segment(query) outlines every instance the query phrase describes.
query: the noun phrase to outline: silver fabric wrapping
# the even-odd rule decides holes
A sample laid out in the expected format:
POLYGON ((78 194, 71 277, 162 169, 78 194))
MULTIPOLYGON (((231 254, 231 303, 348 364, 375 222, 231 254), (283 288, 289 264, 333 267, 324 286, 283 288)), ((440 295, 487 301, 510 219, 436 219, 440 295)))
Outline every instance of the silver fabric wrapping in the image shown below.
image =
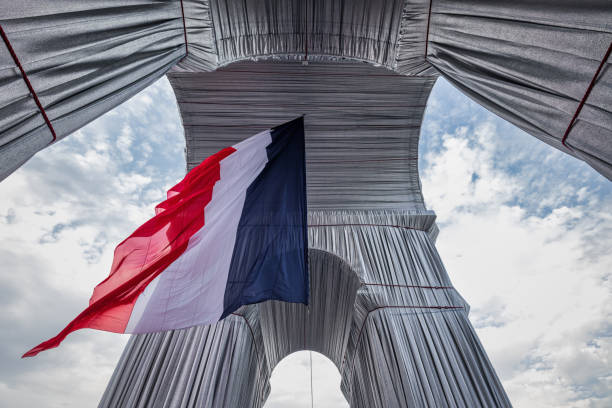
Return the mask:
POLYGON ((386 67, 404 75, 436 75, 439 71, 452 83, 483 106, 550 145, 585 161, 606 177, 612 178, 612 71, 605 67, 571 131, 564 147, 561 141, 570 122, 612 40, 612 9, 609 0, 575 1, 522 0, 509 2, 505 1, 473 0, 459 2, 451 0, 359 1, 333 0, 265 0, 189 0, 207 11, 198 15, 199 25, 206 28, 205 36, 195 31, 190 38, 215 52, 204 58, 208 63, 193 65, 207 70, 245 59, 311 60, 317 62, 351 58, 386 67))
MULTIPOLYGON (((60 0, 48 1, 22 0, 16 1, 0 0, 0 23, 21 63, 56 133, 58 140, 123 102, 159 78, 185 54, 184 39, 180 2, 155 0, 85 1, 60 0)), ((0 40, 0 181, 36 153, 52 142, 52 135, 29 91, 4 41, 0 40)))
POLYGON ((316 350, 330 358, 342 373, 342 391, 352 407, 509 407, 510 403, 467 317, 468 305, 454 289, 431 240, 425 231, 433 222, 433 214, 398 210, 322 210, 309 212, 309 266, 311 278, 311 297, 309 306, 274 301, 243 307, 233 316, 212 326, 160 333, 132 336, 100 404, 104 407, 124 406, 205 407, 262 407, 269 392, 269 377, 276 364, 291 352, 307 349, 316 350), (438 306, 454 307, 457 309, 427 309, 438 306))
POLYGON ((425 47, 427 35, 430 5, 431 2, 427 0, 405 0, 402 11, 400 30, 397 41, 395 61, 391 68, 402 75, 438 75, 438 73, 425 58, 425 47))
MULTIPOLYGON (((42 2, 2 0, 0 22, 28 75, 60 139, 130 97, 177 64, 170 78, 179 101, 187 143, 187 164, 189 169, 209 154, 271 125, 306 113, 311 290, 310 307, 273 302, 246 307, 217 325, 132 337, 100 406, 261 406, 269 392, 268 377, 279 360, 292 351, 312 348, 328 356, 340 369, 344 394, 353 407, 426 406, 509 406, 509 402, 467 318, 468 306, 451 285, 433 244, 437 231, 432 213, 425 211, 417 170, 418 135, 424 107, 437 71, 482 105, 549 144, 584 160, 607 177, 612 179, 612 75, 607 62, 567 140, 569 151, 560 141, 611 40, 612 8, 607 0, 575 1, 395 0, 384 1, 176 0, 67 1, 42 2), (262 59, 259 63, 233 63, 245 59, 262 59), (310 66, 288 63, 307 58, 310 66), (349 63, 344 59, 365 61, 371 64, 349 63)), ((53 139, 4 43, 0 47, 0 180, 53 139)))
POLYGON ((313 63, 305 67, 297 62, 241 62, 209 73, 170 73, 169 77, 179 103, 186 141, 187 166, 190 170, 205 157, 225 147, 265 129, 272 124, 280 124, 305 113, 308 208, 409 208, 424 209, 417 166, 418 140, 422 115, 435 77, 408 77, 363 63, 313 63))
POLYGON ((486 108, 552 146, 585 161, 604 176, 612 180, 612 59, 608 59, 566 141, 568 148, 562 145, 561 140, 612 40, 612 3, 608 0, 575 1, 567 0, 553 2, 541 0, 496 1, 474 0, 465 1, 433 0, 432 6, 427 59, 451 82, 466 94, 486 108))
POLYGON ((128 343, 99 406, 107 407, 260 407, 269 393, 268 369, 263 351, 263 344, 259 321, 253 314, 259 311, 255 308, 244 310, 244 316, 232 315, 215 325, 195 327, 188 329, 133 336, 128 343))
POLYGON ((197 72, 213 70, 240 60, 273 59, 299 61, 307 59, 311 62, 341 62, 348 58, 387 67, 405 75, 437 75, 436 71, 425 60, 425 35, 429 10, 429 0, 350 1, 344 0, 247 0, 184 0, 189 51, 189 55, 176 66, 173 70, 197 72))
POLYGON ((407 77, 362 63, 313 63, 307 66, 286 62, 240 62, 211 73, 172 72, 169 76, 178 100, 185 131, 188 169, 210 154, 268 127, 305 113, 308 198, 310 297, 309 306, 274 301, 242 307, 236 315, 207 328, 197 328, 132 337, 99 406, 196 406, 198 400, 208 407, 262 407, 269 392, 268 380, 275 366, 288 354, 309 348, 330 357, 342 375, 341 389, 352 407, 508 407, 509 401, 468 319, 468 305, 452 286, 433 243, 437 233, 434 213, 424 209, 416 163, 419 129, 425 102, 435 77, 407 77), (160 354, 161 346, 176 337, 176 346, 160 354), (207 353, 194 353, 192 344, 203 345, 207 353), (138 398, 154 393, 156 399, 143 402, 138 398))
POLYGON ((219 64, 223 65, 245 58, 278 54, 304 54, 349 57, 365 60, 377 64, 390 66, 394 61, 403 0, 374 1, 364 0, 349 1, 345 0, 328 1, 324 0, 263 0, 211 0, 211 4, 219 59, 219 64))
MULTIPOLYGON (((571 130, 565 147, 560 142, 612 38, 612 10, 609 0, 570 1, 528 0, 511 1, 393 0, 384 1, 310 0, 133 0, 76 2, 68 0, 48 2, 0 0, 0 22, 7 32, 61 138, 130 97, 173 66, 176 72, 207 72, 243 59, 292 61, 341 62, 352 59, 386 67, 403 75, 434 77, 440 72, 453 84, 488 109, 549 144, 585 161, 608 178, 612 178, 612 76, 608 61, 571 130)), ((3 43, 0 47, 0 180, 51 141, 51 135, 3 43)))
POLYGON ((185 22, 187 50, 186 56, 171 69, 175 71, 201 72, 214 71, 218 66, 218 56, 211 10, 211 6, 209 1, 195 0, 182 0, 185 22))

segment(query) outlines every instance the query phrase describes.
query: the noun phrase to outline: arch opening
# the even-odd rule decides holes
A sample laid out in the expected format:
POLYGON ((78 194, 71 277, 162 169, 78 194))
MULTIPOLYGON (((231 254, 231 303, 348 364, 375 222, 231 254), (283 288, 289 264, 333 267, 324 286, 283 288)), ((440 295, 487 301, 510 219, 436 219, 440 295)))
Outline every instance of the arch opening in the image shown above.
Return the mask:
POLYGON ((271 391, 263 408, 283 408, 287 407, 306 408, 311 408, 311 398, 315 407, 348 408, 349 404, 340 389, 341 375, 339 371, 332 361, 320 353, 312 351, 298 351, 287 356, 275 367, 270 379, 271 391))

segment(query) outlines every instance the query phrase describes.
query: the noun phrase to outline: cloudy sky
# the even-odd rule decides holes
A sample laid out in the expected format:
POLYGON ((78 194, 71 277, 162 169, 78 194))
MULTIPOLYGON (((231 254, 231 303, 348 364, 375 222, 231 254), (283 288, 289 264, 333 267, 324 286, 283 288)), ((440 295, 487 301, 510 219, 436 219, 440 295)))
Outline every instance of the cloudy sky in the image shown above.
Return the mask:
MULTIPOLYGON (((472 306, 470 318, 515 407, 612 407, 612 402, 612 184, 584 164, 545 145, 474 104, 440 79, 430 98, 422 129, 420 169, 426 205, 437 213, 441 231, 437 245, 454 284, 472 306)), ((95 407, 129 336, 82 329, 70 335, 61 347, 22 361, 18 356, 41 341, 54 335, 85 307, 94 286, 108 275, 114 246, 152 215, 154 205, 163 199, 166 190, 184 175, 184 143, 178 112, 170 86, 164 78, 126 103, 33 158, 0 185, 0 407, 95 407)), ((266 408, 310 407, 310 367, 308 351, 287 356, 273 372, 272 389, 266 408)), ((332 363, 320 354, 312 353, 315 407, 348 407, 339 390, 340 377, 332 363)))

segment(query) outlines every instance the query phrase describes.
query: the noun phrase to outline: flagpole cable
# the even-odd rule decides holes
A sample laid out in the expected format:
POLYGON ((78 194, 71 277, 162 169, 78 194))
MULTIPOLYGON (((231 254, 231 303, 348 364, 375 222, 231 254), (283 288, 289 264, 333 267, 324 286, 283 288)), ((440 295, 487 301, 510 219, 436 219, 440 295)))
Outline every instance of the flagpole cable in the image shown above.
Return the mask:
MULTIPOLYGON (((314 408, 314 403, 313 382, 313 372, 312 355, 312 351, 313 350, 309 349, 310 371, 310 384, 311 404, 311 408, 314 408)), ((310 298, 308 304, 306 307, 306 316, 305 321, 310 321, 310 298)), ((305 335, 305 344, 306 342, 306 333, 305 335)), ((309 284, 311 284, 310 279, 309 280, 309 284)))
POLYGON ((313 373, 312 356, 312 352, 311 350, 309 351, 310 357, 310 381, 311 401, 311 408, 315 407, 314 406, 313 389, 313 373))

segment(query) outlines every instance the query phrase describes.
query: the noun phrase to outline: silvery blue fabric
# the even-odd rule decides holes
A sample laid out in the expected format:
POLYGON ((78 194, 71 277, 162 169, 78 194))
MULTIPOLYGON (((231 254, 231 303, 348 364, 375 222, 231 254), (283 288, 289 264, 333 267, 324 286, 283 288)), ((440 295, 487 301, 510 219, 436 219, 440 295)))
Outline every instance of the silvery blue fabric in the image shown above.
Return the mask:
POLYGON ((311 281, 311 298, 309 306, 276 302, 244 307, 235 314, 215 325, 160 333, 132 336, 100 403, 101 407, 129 406, 262 407, 270 391, 269 378, 275 366, 290 353, 306 349, 318 351, 332 360, 342 374, 341 389, 351 407, 507 407, 511 405, 468 319, 468 306, 453 287, 428 234, 424 231, 434 219, 433 214, 396 210, 314 210, 309 214, 309 261, 311 281), (429 309, 433 306, 448 306, 448 309, 429 309), (356 224, 329 226, 339 222, 356 224), (394 284, 398 286, 378 286, 373 284, 394 284))
POLYGON ((550 2, 523 0, 510 2, 473 0, 457 2, 433 0, 432 6, 427 60, 449 81, 481 105, 553 147, 583 160, 604 176, 612 180, 612 58, 607 59, 577 119, 571 128, 564 147, 561 141, 598 68, 612 43, 612 4, 608 1, 589 1, 579 2, 568 0, 550 2))
POLYGON ((305 114, 308 208, 395 208, 408 206, 425 209, 418 174, 418 139, 421 121, 429 94, 436 78, 429 76, 412 77, 402 76, 385 69, 358 62, 312 63, 306 66, 300 64, 283 62, 237 62, 209 73, 172 72, 169 77, 179 104, 185 134, 187 171, 193 168, 206 156, 253 134, 305 114))

